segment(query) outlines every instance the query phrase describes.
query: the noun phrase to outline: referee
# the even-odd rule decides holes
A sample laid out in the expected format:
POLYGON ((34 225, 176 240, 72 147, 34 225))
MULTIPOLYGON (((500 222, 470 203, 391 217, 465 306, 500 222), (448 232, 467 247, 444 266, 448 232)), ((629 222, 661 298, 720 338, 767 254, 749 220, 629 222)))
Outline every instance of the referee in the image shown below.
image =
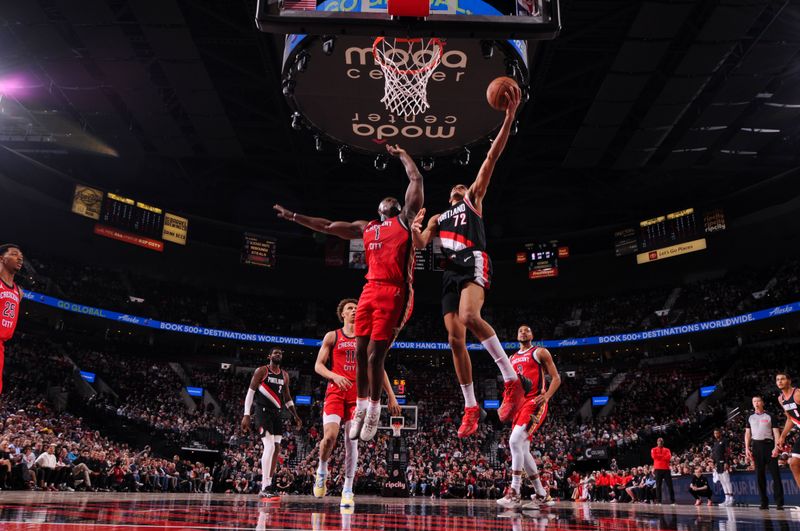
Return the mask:
POLYGON ((766 510, 769 505, 766 486, 766 469, 770 472, 773 482, 774 496, 778 510, 783 510, 784 500, 783 488, 776 458, 772 456, 773 450, 777 448, 775 441, 779 439, 779 429, 774 425, 771 415, 765 411, 763 398, 756 396, 751 399, 755 412, 748 418, 748 425, 745 432, 745 446, 747 458, 754 463, 757 477, 757 482, 761 501, 760 508, 766 510), (749 446, 752 439, 752 453, 749 446))

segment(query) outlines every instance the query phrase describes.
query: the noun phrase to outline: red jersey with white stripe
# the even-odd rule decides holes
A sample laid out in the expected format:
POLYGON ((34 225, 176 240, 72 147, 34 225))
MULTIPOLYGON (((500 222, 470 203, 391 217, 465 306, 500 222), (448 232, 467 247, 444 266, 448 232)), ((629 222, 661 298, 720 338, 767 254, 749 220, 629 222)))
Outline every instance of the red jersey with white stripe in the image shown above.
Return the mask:
POLYGON ((532 382, 532 389, 526 394, 526 398, 532 398, 537 396, 545 391, 545 383, 543 367, 539 361, 537 355, 538 347, 532 347, 526 350, 521 350, 511 356, 510 361, 516 373, 524 376, 532 382))
POLYGON ((0 281, 0 343, 7 341, 13 336, 18 320, 22 295, 21 291, 17 285, 7 286, 4 281, 0 281))
POLYGON ((410 232, 398 215, 382 221, 374 220, 368 223, 363 232, 363 237, 366 261, 368 270, 365 278, 369 281, 378 281, 396 284, 404 284, 413 282, 413 276, 415 257, 410 232))
POLYGON ((356 342, 355 337, 347 337, 342 329, 336 330, 336 341, 331 356, 331 371, 339 375, 344 376, 354 382, 356 381, 356 342))
POLYGON ((259 405, 268 407, 272 407, 278 410, 283 409, 283 390, 286 383, 286 373, 280 368, 278 373, 274 373, 267 365, 267 371, 259 386, 258 391, 255 396, 255 402, 259 405))
POLYGON ((466 195, 463 200, 458 202, 440 215, 438 219, 439 235, 443 249, 456 252, 466 249, 481 251, 486 251, 486 239, 484 225, 482 217, 466 195))

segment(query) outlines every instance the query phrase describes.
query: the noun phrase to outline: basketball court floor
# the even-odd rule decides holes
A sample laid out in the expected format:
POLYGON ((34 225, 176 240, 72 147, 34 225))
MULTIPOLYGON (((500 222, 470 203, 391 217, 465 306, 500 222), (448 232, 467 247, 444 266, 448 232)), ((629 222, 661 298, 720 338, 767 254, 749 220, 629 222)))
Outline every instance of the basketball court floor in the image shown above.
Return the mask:
POLYGON ((721 508, 717 507, 669 506, 558 503, 538 511, 510 512, 498 508, 493 500, 433 500, 426 498, 398 498, 358 497, 356 508, 347 515, 340 509, 338 496, 319 500, 306 496, 285 496, 281 502, 266 503, 253 496, 210 494, 106 494, 3 492, 0 496, 0 527, 3 531, 28 530, 62 530, 94 529, 101 531, 116 529, 176 529, 337 530, 367 531, 378 530, 463 530, 467 531, 580 530, 718 530, 731 531, 800 529, 800 510, 794 509, 761 511, 754 507, 721 508))

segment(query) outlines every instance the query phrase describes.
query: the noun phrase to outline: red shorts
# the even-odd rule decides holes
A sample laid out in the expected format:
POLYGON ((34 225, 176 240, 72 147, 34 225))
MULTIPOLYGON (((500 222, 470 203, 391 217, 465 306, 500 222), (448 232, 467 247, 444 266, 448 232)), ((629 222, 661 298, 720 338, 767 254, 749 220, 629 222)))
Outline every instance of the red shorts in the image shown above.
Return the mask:
POLYGON ((534 404, 534 397, 525 399, 524 404, 520 407, 515 416, 512 426, 525 426, 530 440, 546 420, 548 409, 548 402, 543 405, 534 404))
POLYGON ((335 383, 329 382, 324 401, 323 412, 323 424, 332 423, 343 424, 353 419, 356 406, 357 394, 357 388, 354 381, 352 386, 346 391, 341 390, 335 383))
POLYGON ((413 307, 413 290, 410 286, 371 281, 364 286, 358 302, 355 320, 355 333, 357 337, 367 336, 376 341, 393 341, 396 337, 411 315, 413 307))

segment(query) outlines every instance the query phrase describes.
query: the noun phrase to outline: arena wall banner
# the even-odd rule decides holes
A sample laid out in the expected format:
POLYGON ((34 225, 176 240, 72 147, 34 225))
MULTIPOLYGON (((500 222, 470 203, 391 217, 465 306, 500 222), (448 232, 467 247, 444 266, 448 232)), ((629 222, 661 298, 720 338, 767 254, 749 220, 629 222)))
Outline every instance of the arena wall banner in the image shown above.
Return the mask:
MULTIPOLYGON (((735 472, 730 474, 736 502, 746 504, 759 505, 760 501, 755 472, 735 472)), ((800 506, 800 491, 788 469, 781 469, 781 481, 784 489, 785 505, 790 506, 800 506)), ((680 504, 694 503, 694 499, 689 493, 690 475, 673 478, 676 501, 680 504)), ((711 474, 706 474, 708 481, 714 491, 713 501, 718 502, 724 500, 724 494, 721 485, 713 483, 711 474)), ((771 478, 767 473, 767 488, 770 504, 775 504, 771 478)), ((666 493, 662 496, 666 498, 666 493)))
MULTIPOLYGON (((168 322, 97 308, 59 299, 32 291, 24 291, 24 299, 66 311, 154 329, 240 341, 316 347, 321 346, 321 339, 292 337, 255 333, 248 333, 168 322)), ((558 340, 542 340, 533 343, 546 348, 558 348, 613 344, 676 336, 733 327, 757 321, 794 313, 800 311, 800 301, 779 306, 716 320, 645 331, 558 340)), ((393 346, 398 349, 413 350, 450 350, 449 344, 445 342, 396 341, 393 346)), ((518 349, 518 342, 505 342, 502 347, 507 350, 518 349)), ((484 347, 478 343, 471 343, 467 345, 468 350, 480 350, 484 347)))

